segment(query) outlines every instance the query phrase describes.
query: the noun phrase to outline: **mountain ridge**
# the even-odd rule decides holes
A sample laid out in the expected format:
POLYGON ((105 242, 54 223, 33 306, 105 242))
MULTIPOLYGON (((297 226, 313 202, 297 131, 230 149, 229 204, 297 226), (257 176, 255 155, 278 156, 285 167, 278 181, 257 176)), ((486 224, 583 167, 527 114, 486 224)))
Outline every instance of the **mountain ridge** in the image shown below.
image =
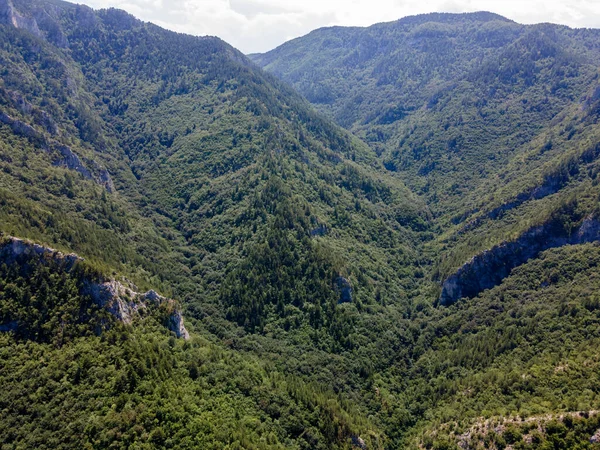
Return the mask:
MULTIPOLYGON (((261 56, 271 53, 284 46, 290 45, 294 42, 302 39, 307 36, 331 30, 341 31, 346 30, 367 30, 373 28, 384 27, 392 25, 410 25, 427 23, 432 19, 439 19, 436 21, 442 23, 439 18, 444 18, 450 21, 459 18, 467 18, 482 22, 496 20, 516 23, 516 22, 501 15, 488 11, 483 11, 456 13, 448 13, 440 12, 426 13, 407 16, 395 20, 380 22, 365 26, 350 26, 338 25, 321 27, 313 30, 303 36, 291 39, 265 52, 254 52, 247 55, 251 60, 257 62, 261 66, 267 65, 261 61, 261 56)), ((430 21, 436 22, 435 20, 430 21)))

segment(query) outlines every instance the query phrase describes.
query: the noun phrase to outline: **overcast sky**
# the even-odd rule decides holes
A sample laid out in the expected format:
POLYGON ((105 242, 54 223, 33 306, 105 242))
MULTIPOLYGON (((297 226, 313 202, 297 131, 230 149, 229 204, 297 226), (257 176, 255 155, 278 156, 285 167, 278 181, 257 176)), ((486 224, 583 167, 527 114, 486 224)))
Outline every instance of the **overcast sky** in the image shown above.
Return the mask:
POLYGON ((246 53, 267 51, 290 39, 303 35, 316 28, 333 25, 352 25, 365 26, 379 22, 395 20, 408 15, 432 12, 447 12, 492 11, 521 23, 553 22, 576 27, 589 27, 600 28, 600 0, 382 0, 71 0, 80 3, 84 3, 95 8, 117 7, 126 10, 139 18, 176 31, 197 35, 216 35, 246 53))

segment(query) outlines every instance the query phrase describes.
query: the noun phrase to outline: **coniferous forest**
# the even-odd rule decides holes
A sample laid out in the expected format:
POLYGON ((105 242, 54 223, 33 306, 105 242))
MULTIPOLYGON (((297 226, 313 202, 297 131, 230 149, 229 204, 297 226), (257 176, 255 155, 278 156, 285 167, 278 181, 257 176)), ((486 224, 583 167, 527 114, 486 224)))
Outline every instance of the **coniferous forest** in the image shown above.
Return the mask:
POLYGON ((600 449, 600 29, 574 29, 552 24, 522 25, 492 13, 419 15, 368 27, 324 27, 263 54, 245 55, 219 39, 174 33, 115 9, 98 10, 57 0, 0 0, 0 444, 3 449, 499 449, 600 449))

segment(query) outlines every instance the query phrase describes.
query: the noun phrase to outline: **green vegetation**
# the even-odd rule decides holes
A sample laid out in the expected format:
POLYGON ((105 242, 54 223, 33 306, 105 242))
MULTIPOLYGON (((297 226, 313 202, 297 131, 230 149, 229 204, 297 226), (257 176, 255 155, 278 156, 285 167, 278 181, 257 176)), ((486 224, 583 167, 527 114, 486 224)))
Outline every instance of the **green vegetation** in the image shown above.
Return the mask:
POLYGON ((15 254, 9 257, 4 244, 3 253, 11 263, 0 265, 0 323, 10 329, 1 336, 0 378, 4 387, 0 396, 0 439, 4 447, 128 448, 132 446, 147 448, 347 448, 353 436, 364 435, 375 447, 381 444, 378 434, 371 423, 332 392, 280 372, 251 357, 243 357, 199 337, 188 341, 178 340, 161 326, 161 309, 144 314, 130 326, 122 324, 85 294, 85 286, 98 281, 101 276, 83 262, 62 256, 15 254))
POLYGON ((600 426, 597 413, 579 412, 554 416, 536 416, 525 419, 521 417, 506 419, 488 420, 477 424, 467 432, 452 439, 445 438, 439 439, 431 435, 425 438, 421 445, 426 448, 459 448, 476 449, 483 448, 502 449, 510 447, 516 449, 553 449, 558 448, 591 449, 599 448, 597 439, 592 440, 600 426))
MULTIPOLYGON (((544 222, 552 211, 571 201, 571 196, 593 196, 589 185, 596 179, 598 134, 593 124, 597 122, 597 70, 600 54, 595 44, 599 30, 576 30, 548 24, 523 26, 491 13, 431 14, 411 17, 366 28, 324 28, 287 43, 265 54, 250 56, 262 67, 292 84, 323 112, 363 139, 377 152, 387 168, 423 198, 434 215, 437 238, 432 247, 436 268, 434 278, 441 281, 474 255, 505 240, 513 239, 530 227, 544 222), (312 96, 314 86, 331 92, 326 101, 312 96)), ((596 208, 589 204, 590 213, 596 208)))
POLYGON ((44 258, 42 263, 33 262, 27 258, 18 257, 7 264, 6 260, 0 267, 0 322, 9 331, 14 331, 15 337, 45 343, 52 343, 59 348, 78 337, 93 334, 95 330, 102 330, 111 323, 107 314, 94 304, 89 296, 81 295, 84 279, 95 279, 97 275, 77 262, 59 261, 49 258, 44 258), (67 267, 74 264, 74 268, 67 267))
MULTIPOLYGON (((395 401, 402 407, 391 408, 390 421, 402 418, 409 425, 423 410, 427 411, 433 427, 449 422, 455 423, 454 431, 464 432, 477 417, 514 416, 526 417, 569 411, 589 411, 598 408, 598 321, 600 317, 598 306, 598 246, 589 244, 582 246, 569 246, 545 252, 541 257, 514 270, 501 286, 488 291, 475 299, 465 301, 446 309, 435 321, 423 320, 422 332, 413 349, 414 364, 391 378, 382 377, 379 385, 389 394, 388 405, 395 401)), ((590 435, 579 440, 589 440, 590 435)))
POLYGON ((170 32, 116 10, 95 10, 54 0, 0 0, 0 231, 83 256, 71 269, 56 260, 0 262, 0 432, 3 448, 357 448, 456 448, 458 444, 502 448, 595 448, 590 439, 598 427, 599 393, 599 247, 593 243, 553 248, 515 268, 499 286, 446 308, 438 305, 440 283, 473 256, 543 225, 555 224, 565 236, 599 212, 598 32, 548 25, 522 26, 490 13, 419 16, 368 28, 320 29, 253 60, 275 75, 260 70, 248 58, 217 38, 198 38, 170 32), (192 340, 178 340, 164 328, 160 314, 146 314, 129 326, 117 322, 81 290, 94 277, 112 278, 172 297, 181 303, 192 340), (14 27, 10 13, 30 18, 14 27), (314 107, 275 76, 291 83, 314 107))
MULTIPOLYGON (((543 224, 560 223, 563 230, 573 230, 577 223, 598 213, 598 170, 597 99, 597 30, 575 30, 552 25, 522 26, 489 13, 457 15, 429 14, 365 28, 326 28, 290 42, 264 55, 251 55, 255 62, 297 87, 318 109, 368 142, 391 172, 423 197, 433 214, 433 240, 424 243, 424 253, 431 256, 431 265, 422 266, 433 281, 442 281, 473 256, 506 241, 512 241, 543 224)), ((588 297, 595 289, 594 269, 584 273, 595 247, 549 250, 539 261, 558 255, 551 266, 522 266, 499 287, 449 309, 432 310, 420 301, 434 301, 439 291, 422 289, 406 327, 414 337, 403 363, 395 363, 381 372, 377 390, 390 437, 404 435, 403 429, 436 431, 438 449, 445 442, 459 444, 448 433, 464 432, 478 416, 527 416, 595 408, 595 373, 588 366, 596 337, 587 326, 596 317, 588 297), (567 298, 592 315, 580 323, 562 311, 567 298), (579 375, 553 372, 564 352, 577 360, 570 365, 579 375), (565 284, 551 290, 560 274, 586 291, 565 284), (522 278, 539 281, 537 285, 526 284, 522 278), (455 429, 443 428, 449 422, 455 429)), ((588 430, 571 439, 569 446, 589 448, 588 430)))

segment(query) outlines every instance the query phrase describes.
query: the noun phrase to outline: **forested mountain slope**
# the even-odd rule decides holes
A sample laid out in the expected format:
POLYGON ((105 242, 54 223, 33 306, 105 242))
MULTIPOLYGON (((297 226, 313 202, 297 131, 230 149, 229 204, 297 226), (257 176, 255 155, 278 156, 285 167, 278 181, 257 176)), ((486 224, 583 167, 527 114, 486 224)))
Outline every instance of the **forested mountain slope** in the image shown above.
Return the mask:
POLYGON ((595 212, 597 191, 595 184, 599 137, 597 133, 598 67, 600 62, 599 31, 591 29, 576 30, 552 24, 523 26, 491 13, 433 14, 411 17, 366 28, 324 28, 289 42, 263 55, 251 55, 257 63, 292 84, 321 110, 370 144, 387 167, 424 199, 435 216, 439 237, 434 245, 438 266, 435 278, 442 280, 473 256, 506 240, 514 240, 529 230, 546 223, 561 211, 578 209, 572 221, 580 224, 581 217, 595 212))
MULTIPOLYGON (((357 434, 336 411, 359 424, 368 412, 355 398, 371 372, 370 347, 377 349, 382 365, 390 356, 372 324, 388 329, 394 340, 404 331, 394 320, 410 310, 422 276, 419 242, 428 238, 428 208, 398 180, 388 175, 371 148, 316 113, 298 94, 252 65, 243 55, 217 38, 198 38, 168 32, 117 10, 94 11, 89 8, 56 1, 3 1, 0 6, 2 75, 0 79, 1 231, 49 245, 66 253, 75 251, 100 273, 130 280, 141 290, 154 289, 181 302, 192 337, 200 335, 244 361, 253 361, 257 352, 274 376, 305 375, 300 393, 316 398, 294 412, 271 405, 274 420, 285 414, 295 425, 266 440, 271 444, 305 448, 348 447, 357 434), (312 419, 304 423, 300 416, 313 411, 312 419), (314 408, 331 418, 331 428, 314 408), (348 401, 348 407, 326 406, 348 401), (312 369, 299 371, 296 364, 312 369)), ((366 442, 381 443, 385 436, 377 424, 361 426, 366 442)), ((50 303, 57 301, 38 286, 15 302, 39 295, 50 303)), ((24 436, 7 433, 5 444, 27 445, 24 436)), ((14 352, 23 344, 18 335, 6 341, 7 351, 14 352)), ((113 350, 102 348, 92 355, 95 360, 110 359, 113 350)), ((99 439, 100 446, 119 441, 120 431, 99 439)), ((219 377, 216 384, 228 396, 236 390, 219 377)), ((163 429, 165 443, 178 437, 175 428, 163 429)), ((50 414, 73 412, 68 405, 57 405, 50 414)), ((42 436, 51 423, 33 421, 42 436)), ((25 378, 16 377, 12 391, 24 388, 25 378)), ((261 431, 246 441, 255 443, 269 434, 261 431)), ((152 337, 143 331, 132 331, 141 342, 152 337)), ((224 418, 226 427, 236 427, 241 419, 224 418)), ((2 377, 13 377, 11 365, 4 365, 2 377)), ((76 348, 55 350, 44 347, 39 351, 68 353, 76 348)), ((240 412, 244 407, 225 402, 227 408, 240 412)), ((237 371, 236 364, 224 362, 227 370, 237 371)), ((98 389, 109 389, 109 382, 102 381, 98 389)), ((141 441, 151 439, 140 430, 141 441)), ((251 411, 248 421, 260 417, 251 411)))
MULTIPOLYGON (((98 10, 54 0, 0 0, 0 232, 82 256, 75 269, 49 260, 0 260, 1 364, 0 432, 5 447, 266 448, 402 448, 455 446, 480 417, 522 415, 530 418, 582 410, 589 416, 551 427, 541 420, 539 436, 522 446, 556 445, 557 439, 587 447, 598 407, 597 388, 597 159, 596 33, 552 26, 524 27, 490 14, 422 16, 371 28, 378 32, 367 38, 363 29, 320 30, 281 49, 307 42, 306 50, 270 58, 267 68, 302 66, 296 87, 321 110, 220 39, 188 36, 167 31, 114 9, 98 10), (176 339, 161 309, 126 325, 98 310, 84 288, 92 279, 114 280, 134 292, 155 290, 181 306, 190 340, 176 339), (497 265, 524 240, 538 236, 557 245, 537 245, 533 259, 520 258, 492 285, 472 283, 490 266, 484 257, 456 272, 460 266, 485 249, 497 265), (474 298, 438 302, 446 277, 474 298), (314 96, 300 85, 315 76, 313 89, 340 89, 314 96), (378 60, 378 82, 371 77, 372 57, 378 60)), ((516 439, 514 435, 474 435, 471 443, 516 439)))
MULTIPOLYGON (((6 120, 2 130, 7 134, 4 178, 7 198, 6 223, 12 234, 46 239, 49 243, 66 246, 109 267, 116 268, 144 283, 155 277, 179 295, 197 299, 189 303, 226 303, 231 316, 249 329, 262 328, 271 307, 297 306, 300 323, 308 318, 307 297, 293 284, 320 266, 315 285, 302 287, 320 293, 312 298, 328 298, 334 303, 313 305, 318 310, 326 307, 331 320, 339 295, 335 293, 341 277, 352 280, 356 303, 373 298, 372 288, 381 278, 403 276, 387 268, 392 259, 416 266, 415 237, 427 230, 429 216, 425 206, 398 181, 386 174, 368 147, 313 112, 297 94, 253 67, 240 53, 216 38, 195 38, 168 32, 115 10, 94 12, 88 8, 53 2, 22 2, 23 9, 34 18, 39 17, 33 31, 3 26, 5 71, 2 83, 6 120), (255 256, 270 265, 273 259, 289 258, 274 279, 265 279, 267 268, 254 264, 255 273, 240 285, 234 269, 255 256), (260 311, 249 318, 247 309, 258 292, 267 296, 256 306, 260 311), (60 152, 64 146, 84 168, 78 171, 60 152), (110 188, 85 171, 110 174, 110 188), (53 122, 51 131, 43 129, 38 116, 53 122), (262 244, 272 241, 280 242, 276 249, 262 244), (29 213, 11 214, 18 206, 29 213), (365 254, 371 255, 369 264, 360 261, 365 254)), ((410 286, 413 273, 409 268, 404 277, 410 286)))
POLYGON ((196 334, 190 339, 174 302, 160 297, 153 291, 140 296, 118 281, 106 281, 103 275, 77 255, 65 255, 52 249, 14 238, 0 240, 0 332, 0 374, 3 388, 0 397, 0 436, 6 448, 204 448, 339 448, 363 435, 365 441, 378 445, 374 427, 320 386, 307 384, 297 377, 279 372, 254 358, 218 346, 196 334))
MULTIPOLYGON (((422 247, 432 260, 431 270, 424 274, 443 289, 426 292, 423 297, 447 306, 467 296, 474 299, 450 308, 438 308, 426 321, 430 332, 420 333, 411 355, 418 360, 393 381, 381 381, 379 393, 392 386, 389 399, 404 405, 393 412, 391 423, 412 425, 423 412, 443 424, 419 442, 428 448, 460 445, 502 448, 508 444, 527 447, 591 445, 581 423, 547 431, 539 414, 594 409, 582 399, 555 401, 559 383, 546 385, 549 375, 529 375, 521 352, 534 351, 548 359, 536 361, 536 370, 562 372, 561 365, 551 359, 576 358, 593 353, 593 331, 575 337, 567 325, 584 311, 597 312, 586 300, 595 287, 596 268, 584 269, 594 257, 594 246, 580 244, 597 241, 598 193, 598 68, 600 61, 598 30, 575 30, 552 24, 524 26, 490 13, 428 14, 362 28, 325 27, 262 55, 250 55, 257 64, 295 86, 315 107, 364 140, 375 150, 387 169, 420 195, 432 212, 434 238, 422 247), (525 427, 506 441, 501 427, 489 436, 481 425, 481 435, 464 436, 476 415, 531 417, 540 434, 533 439, 525 427), (532 384, 524 388, 508 380, 518 376, 532 384), (423 405, 424 399, 448 398, 435 406, 423 405), (524 318, 540 325, 536 337, 524 318), (568 303, 578 310, 570 316, 564 313, 568 303), (449 322, 437 314, 453 316, 449 322), (564 276, 568 283, 556 285, 564 276), (444 331, 450 322, 452 331, 444 331)), ((573 382, 563 393, 583 392, 583 383, 573 382)), ((582 359, 570 366, 590 376, 582 359)))

